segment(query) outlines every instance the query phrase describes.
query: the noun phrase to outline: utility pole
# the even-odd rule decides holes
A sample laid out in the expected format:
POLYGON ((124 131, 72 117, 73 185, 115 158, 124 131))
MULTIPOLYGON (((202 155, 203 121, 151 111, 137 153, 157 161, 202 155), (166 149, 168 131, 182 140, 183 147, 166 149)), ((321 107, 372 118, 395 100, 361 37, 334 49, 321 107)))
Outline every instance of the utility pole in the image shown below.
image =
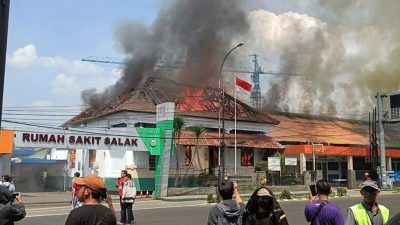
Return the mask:
POLYGON ((221 64, 219 72, 219 90, 220 94, 219 99, 220 99, 219 120, 219 142, 220 140, 219 147, 219 155, 218 176, 218 185, 220 185, 222 181, 223 180, 220 180, 225 178, 225 151, 224 153, 225 147, 225 114, 224 116, 225 110, 225 95, 224 86, 222 83, 222 74, 223 66, 227 58, 230 54, 233 51, 239 47, 243 46, 243 41, 238 44, 229 51, 225 56, 221 64), (220 126, 221 122, 221 114, 222 116, 222 131, 220 126), (221 163, 222 165, 222 172, 221 169, 221 163))
POLYGON ((382 186, 382 190, 387 188, 386 170, 386 166, 385 147, 384 133, 383 120, 383 103, 382 98, 386 97, 385 93, 382 96, 379 92, 376 96, 377 100, 377 112, 378 116, 379 132, 379 137, 380 157, 380 170, 382 186))
POLYGON ((5 72, 6 57, 7 43, 8 31, 9 11, 10 1, 8 0, 0 0, 0 53, 0 129, 1 127, 2 114, 3 100, 4 82, 5 72))

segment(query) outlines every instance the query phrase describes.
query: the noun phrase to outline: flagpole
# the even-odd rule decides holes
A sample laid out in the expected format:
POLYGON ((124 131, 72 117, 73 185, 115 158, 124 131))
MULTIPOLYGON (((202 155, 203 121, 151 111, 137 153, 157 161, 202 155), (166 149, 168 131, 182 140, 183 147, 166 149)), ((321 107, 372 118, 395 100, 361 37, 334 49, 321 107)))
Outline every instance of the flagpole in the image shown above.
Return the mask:
POLYGON ((252 85, 244 80, 239 79, 241 78, 235 77, 235 86, 234 103, 235 107, 234 112, 234 126, 235 131, 234 135, 235 143, 234 145, 235 149, 235 173, 236 175, 237 165, 236 167, 237 149, 237 110, 237 91, 237 87, 239 87, 248 92, 251 92, 252 86, 252 85))
POLYGON ((234 167, 235 165, 234 172, 236 176, 237 168, 237 107, 236 103, 237 95, 237 91, 236 80, 235 82, 235 89, 234 106, 234 123, 235 131, 234 136, 235 142, 234 146, 235 162, 234 167))

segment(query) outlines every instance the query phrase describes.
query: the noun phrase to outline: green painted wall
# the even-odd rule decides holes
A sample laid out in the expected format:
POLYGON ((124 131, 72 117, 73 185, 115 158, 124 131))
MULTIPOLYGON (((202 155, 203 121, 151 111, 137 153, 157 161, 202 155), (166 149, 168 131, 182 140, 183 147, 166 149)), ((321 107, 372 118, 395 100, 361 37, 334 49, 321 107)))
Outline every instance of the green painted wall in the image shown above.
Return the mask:
MULTIPOLYGON (((136 186, 137 191, 154 191, 155 187, 154 188, 155 180, 154 178, 133 178, 133 180, 136 186)), ((112 191, 118 191, 117 187, 115 187, 115 183, 117 179, 118 178, 105 178, 105 182, 107 190, 112 191)))

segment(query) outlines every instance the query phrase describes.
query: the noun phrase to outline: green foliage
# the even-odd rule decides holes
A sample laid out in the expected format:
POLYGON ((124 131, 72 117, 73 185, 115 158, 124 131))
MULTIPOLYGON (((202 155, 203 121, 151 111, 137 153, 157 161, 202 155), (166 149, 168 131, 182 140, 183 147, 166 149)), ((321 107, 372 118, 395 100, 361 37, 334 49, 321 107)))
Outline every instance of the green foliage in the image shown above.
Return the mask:
POLYGON ((206 131, 206 128, 201 124, 196 124, 196 125, 188 127, 187 130, 194 132, 197 139, 201 136, 200 135, 206 131))
POLYGON ((265 160, 261 160, 257 162, 255 166, 256 171, 267 171, 268 167, 268 162, 265 160))
POLYGON ((207 196, 207 201, 208 203, 212 203, 216 202, 216 198, 215 200, 212 193, 209 193, 207 196))
POLYGON ((173 126, 174 130, 178 131, 179 129, 179 131, 182 130, 183 126, 184 128, 185 121, 184 123, 184 118, 180 116, 176 116, 174 117, 173 126))
POLYGON ((395 186, 394 188, 394 192, 399 193, 400 191, 400 186, 395 186))
POLYGON ((337 195, 341 197, 342 196, 346 196, 347 194, 347 188, 346 188, 341 187, 337 188, 337 195))
POLYGON ((221 197, 218 193, 217 196, 215 200, 215 202, 220 202, 221 201, 221 197))
POLYGON ((317 171, 315 170, 310 170, 312 171, 308 171, 311 175, 311 181, 316 181, 317 177, 317 171))
POLYGON ((283 199, 291 199, 292 197, 291 193, 289 192, 291 191, 289 191, 285 189, 284 189, 281 194, 280 197, 283 199))

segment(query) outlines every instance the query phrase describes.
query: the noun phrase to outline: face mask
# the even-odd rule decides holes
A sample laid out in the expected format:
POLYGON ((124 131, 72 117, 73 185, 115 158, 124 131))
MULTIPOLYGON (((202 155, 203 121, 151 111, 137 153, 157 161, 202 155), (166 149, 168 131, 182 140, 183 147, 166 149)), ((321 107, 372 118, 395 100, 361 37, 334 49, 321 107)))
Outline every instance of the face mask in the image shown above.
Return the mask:
POLYGON ((272 208, 272 198, 270 197, 261 197, 258 199, 258 203, 259 207, 265 209, 263 210, 268 210, 272 208))
POLYGON ((362 194, 364 198, 364 200, 367 204, 371 204, 375 202, 377 197, 377 191, 373 189, 372 190, 370 189, 364 189, 366 190, 362 190, 362 194))

